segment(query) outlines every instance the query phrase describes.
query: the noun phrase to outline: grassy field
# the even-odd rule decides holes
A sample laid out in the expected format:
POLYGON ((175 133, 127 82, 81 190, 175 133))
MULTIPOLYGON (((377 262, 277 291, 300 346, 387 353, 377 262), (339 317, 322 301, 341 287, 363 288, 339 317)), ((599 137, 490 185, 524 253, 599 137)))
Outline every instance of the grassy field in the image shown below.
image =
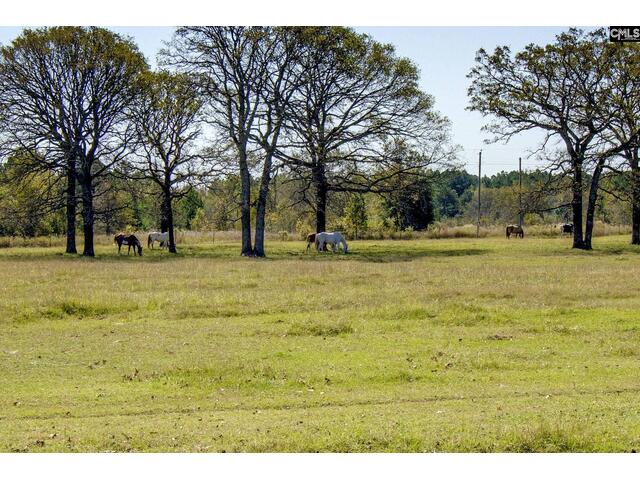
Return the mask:
POLYGON ((0 248, 0 451, 189 451, 630 451, 640 449, 640 296, 638 292, 640 249, 628 245, 628 236, 599 237, 592 252, 571 251, 569 239, 478 239, 352 242, 349 255, 303 255, 303 242, 269 242, 267 260, 239 258, 237 242, 186 246, 177 257, 145 249, 145 257, 118 257, 113 246, 99 246, 96 260, 64 257, 58 248, 0 248))

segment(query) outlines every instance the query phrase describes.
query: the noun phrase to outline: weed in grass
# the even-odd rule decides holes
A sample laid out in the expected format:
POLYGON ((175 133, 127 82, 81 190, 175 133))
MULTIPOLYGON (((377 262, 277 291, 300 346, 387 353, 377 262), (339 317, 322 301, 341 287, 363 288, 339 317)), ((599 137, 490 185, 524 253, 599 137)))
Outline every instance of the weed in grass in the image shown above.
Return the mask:
POLYGON ((118 313, 135 310, 138 307, 134 305, 110 305, 90 303, 74 300, 68 300, 47 308, 42 311, 42 316, 54 318, 72 317, 81 319, 87 317, 103 316, 109 314, 118 313))
POLYGON ((575 425, 569 426, 551 425, 547 422, 541 421, 538 425, 532 426, 524 426, 507 445, 506 450, 509 451, 523 453, 544 452, 548 453, 579 452, 588 450, 587 444, 580 433, 579 426, 575 425))
POLYGON ((489 340, 510 340, 514 337, 512 335, 498 334, 494 334, 486 337, 488 341, 489 340))
POLYGON ((343 322, 337 322, 333 323, 327 322, 317 322, 309 321, 304 323, 294 323, 287 331, 287 335, 294 336, 321 336, 325 337, 330 336, 335 336, 354 333, 354 329, 349 323, 343 322))

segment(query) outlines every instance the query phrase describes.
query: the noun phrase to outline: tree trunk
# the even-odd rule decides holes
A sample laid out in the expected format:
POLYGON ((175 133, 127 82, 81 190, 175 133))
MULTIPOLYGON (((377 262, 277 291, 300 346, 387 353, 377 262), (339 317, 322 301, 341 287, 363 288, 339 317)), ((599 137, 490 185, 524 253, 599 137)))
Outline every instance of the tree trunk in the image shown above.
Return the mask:
POLYGON ((163 192, 162 225, 166 228, 163 232, 169 232, 169 244, 168 249, 170 253, 177 253, 176 245, 175 242, 174 227, 171 192, 166 188, 163 192))
POLYGON ((323 163, 318 163, 312 170, 312 180, 315 188, 316 220, 316 232, 318 233, 326 231, 326 210, 328 186, 323 163))
POLYGON ((169 205, 168 225, 169 239, 169 252, 175 254, 177 253, 175 238, 174 225, 172 207, 173 206, 169 205))
POLYGON ((639 151, 636 149, 629 153, 631 167, 632 183, 632 238, 631 243, 635 245, 640 245, 640 172, 638 155, 639 151))
POLYGON ((574 159, 573 164, 572 193, 572 197, 573 231, 573 244, 572 248, 584 249, 585 247, 583 237, 583 206, 582 195, 583 191, 582 170, 582 161, 574 159))
POLYGON ((66 253, 71 254, 77 254, 76 241, 76 213, 77 209, 76 192, 76 182, 75 159, 71 157, 67 162, 67 169, 66 174, 67 178, 66 201, 66 220, 67 224, 66 239, 66 253))
POLYGON ((272 154, 268 153, 265 156, 259 192, 257 201, 256 212, 256 224, 254 248, 254 254, 258 257, 266 257, 264 245, 266 220, 265 222, 268 195, 271 178, 272 154))
POLYGON ((598 188, 599 182, 604 165, 604 159, 599 160, 594 170, 590 186, 586 217, 584 244, 584 250, 592 250, 592 242, 595 212, 598 193, 598 188))
POLYGON ((91 182, 91 177, 81 179, 83 211, 83 221, 84 243, 83 256, 93 257, 95 256, 94 249, 94 221, 93 198, 93 194, 91 182))
POLYGON ((168 224, 168 210, 169 208, 167 204, 167 196, 165 191, 163 189, 161 198, 160 221, 160 229, 161 233, 165 233, 169 231, 168 224))
POLYGON ((240 152, 240 159, 241 195, 241 218, 242 240, 242 245, 241 256, 253 256, 254 254, 251 242, 251 177, 247 163, 246 152, 240 152))

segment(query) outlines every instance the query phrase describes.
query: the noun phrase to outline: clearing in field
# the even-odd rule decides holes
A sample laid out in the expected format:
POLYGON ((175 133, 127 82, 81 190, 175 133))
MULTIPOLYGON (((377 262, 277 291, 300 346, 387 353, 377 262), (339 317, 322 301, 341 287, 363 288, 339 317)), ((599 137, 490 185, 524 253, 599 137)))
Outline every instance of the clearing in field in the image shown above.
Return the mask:
POLYGON ((96 259, 66 258, 55 248, 0 249, 0 451, 515 451, 629 451, 640 448, 640 344, 639 249, 628 245, 628 236, 597 238, 594 252, 570 251, 568 239, 371 241, 352 242, 349 255, 303 254, 304 242, 270 242, 266 261, 238 257, 238 244, 184 246, 177 257, 146 249, 143 257, 117 257, 113 246, 98 247, 96 259))

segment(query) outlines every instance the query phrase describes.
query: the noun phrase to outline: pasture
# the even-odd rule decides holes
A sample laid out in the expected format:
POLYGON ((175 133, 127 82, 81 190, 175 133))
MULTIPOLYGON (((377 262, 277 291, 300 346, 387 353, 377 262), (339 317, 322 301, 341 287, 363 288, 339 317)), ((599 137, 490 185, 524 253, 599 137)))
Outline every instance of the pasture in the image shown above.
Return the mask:
POLYGON ((229 241, 181 247, 177 256, 144 248, 144 257, 117 256, 114 245, 98 245, 95 259, 64 257, 58 248, 0 248, 0 451, 179 451, 183 452, 346 451, 368 452, 461 451, 631 451, 640 448, 640 296, 638 292, 640 249, 630 246, 627 235, 596 238, 593 252, 571 251, 569 238, 350 241, 350 254, 302 254, 306 243, 269 241, 267 260, 240 258, 238 243, 229 241))

